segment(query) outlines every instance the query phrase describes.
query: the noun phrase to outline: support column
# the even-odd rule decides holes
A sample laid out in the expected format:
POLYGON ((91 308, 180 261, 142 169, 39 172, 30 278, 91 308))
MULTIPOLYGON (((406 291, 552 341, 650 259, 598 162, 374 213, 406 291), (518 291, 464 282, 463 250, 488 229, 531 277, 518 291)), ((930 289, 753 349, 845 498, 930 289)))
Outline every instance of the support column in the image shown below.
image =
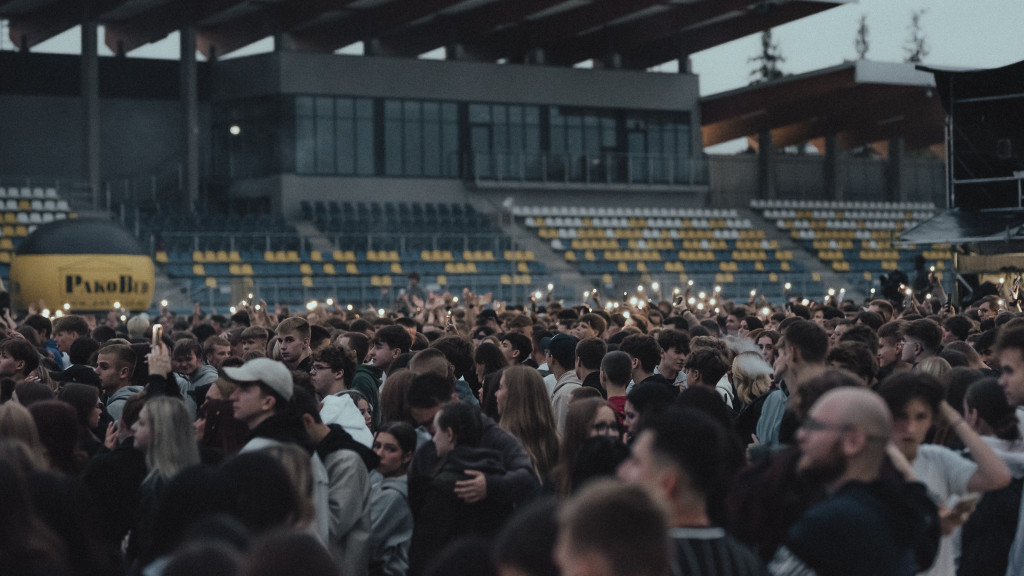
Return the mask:
POLYGON ((776 192, 774 178, 774 153, 772 141, 772 136, 770 130, 766 129, 759 132, 758 137, 758 190, 759 198, 764 199, 772 199, 776 198, 776 192))
POLYGON ((88 181, 92 196, 93 209, 99 209, 102 203, 100 123, 100 110, 98 68, 97 24, 86 2, 81 28, 81 40, 82 44, 81 57, 81 86, 83 110, 83 172, 88 181))
POLYGON ((889 139, 889 145, 888 162, 886 166, 886 182, 887 200, 894 202, 900 202, 905 200, 901 184, 902 170, 902 162, 904 142, 902 136, 899 124, 893 126, 892 133, 889 139))
POLYGON ((823 171, 825 195, 825 200, 835 200, 839 201, 844 200, 844 190, 839 181, 839 164, 838 159, 839 153, 838 144, 838 140, 834 130, 829 130, 825 137, 825 153, 823 171))
POLYGON ((180 31, 180 69, 182 116, 183 120, 182 147, 184 152, 182 169, 184 190, 182 201, 186 204, 185 209, 191 212, 199 195, 199 132, 196 45, 196 28, 186 23, 180 31))

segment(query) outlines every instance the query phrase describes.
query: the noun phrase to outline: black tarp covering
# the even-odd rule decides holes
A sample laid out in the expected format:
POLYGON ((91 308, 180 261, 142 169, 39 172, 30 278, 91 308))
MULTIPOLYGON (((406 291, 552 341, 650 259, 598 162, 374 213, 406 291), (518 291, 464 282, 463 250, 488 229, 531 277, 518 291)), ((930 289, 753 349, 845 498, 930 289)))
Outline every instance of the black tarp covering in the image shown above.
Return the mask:
POLYGON ((95 219, 67 219, 41 225, 25 239, 16 251, 17 255, 42 254, 111 254, 142 255, 146 254, 132 235, 120 226, 105 220, 95 219))
POLYGON ((942 243, 958 244, 988 242, 1010 241, 1024 239, 1024 210, 984 210, 970 211, 954 209, 942 213, 901 234, 895 243, 901 245, 916 245, 942 243))
POLYGON ((952 135, 949 153, 953 179, 951 206, 971 210, 1005 207, 1019 207, 1018 183, 1013 181, 968 183, 962 181, 993 178, 1014 178, 1014 172, 1024 171, 1024 61, 1000 68, 987 70, 957 71, 918 67, 935 75, 936 86, 943 105, 952 120, 952 135))

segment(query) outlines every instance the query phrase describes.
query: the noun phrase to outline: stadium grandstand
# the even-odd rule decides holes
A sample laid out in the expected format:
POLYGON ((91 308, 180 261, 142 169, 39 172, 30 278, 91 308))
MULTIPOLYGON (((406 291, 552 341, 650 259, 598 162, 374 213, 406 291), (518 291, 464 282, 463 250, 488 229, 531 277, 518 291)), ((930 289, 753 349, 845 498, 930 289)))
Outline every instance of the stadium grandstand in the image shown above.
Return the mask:
POLYGON ((912 271, 919 255, 942 271, 949 269, 949 244, 895 245, 897 236, 945 208, 942 108, 931 75, 907 65, 855 62, 702 98, 687 55, 843 4, 849 0, 642 2, 403 0, 334 2, 222 0, 207 2, 88 0, 84 11, 68 11, 66 0, 0 1, 14 51, 0 51, 0 227, 0 276, 5 276, 21 239, 41 223, 83 215, 110 218, 135 234, 157 264, 157 296, 186 309, 195 301, 224 309, 251 294, 286 305, 328 299, 376 308, 392 304, 414 271, 432 291, 491 293, 499 300, 521 301, 548 284, 554 297, 573 301, 594 288, 611 296, 656 282, 666 290, 692 282, 742 299, 750 289, 776 299, 788 293, 822 294, 833 287, 866 296, 887 273, 912 271), (76 25, 84 31, 81 55, 36 54, 32 47, 76 25), (131 51, 178 31, 184 56, 177 61, 134 58, 131 51), (704 154, 705 146, 747 137, 749 153, 726 156, 704 154), (232 58, 232 53, 270 35, 275 42, 269 53, 232 58), (656 73, 653 66, 678 61, 678 73, 656 73), (97 56, 100 39, 116 56, 97 56))

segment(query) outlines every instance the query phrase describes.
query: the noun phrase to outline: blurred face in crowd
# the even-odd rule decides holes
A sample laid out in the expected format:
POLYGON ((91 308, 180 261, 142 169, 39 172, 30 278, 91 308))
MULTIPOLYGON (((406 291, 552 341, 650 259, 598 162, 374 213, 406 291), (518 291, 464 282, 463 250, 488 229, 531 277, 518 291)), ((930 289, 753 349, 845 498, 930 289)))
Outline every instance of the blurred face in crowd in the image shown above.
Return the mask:
POLYGON ((302 338, 298 332, 279 334, 279 350, 282 361, 286 364, 297 364, 302 358, 303 353, 309 348, 309 340, 302 338))
POLYGON ((134 447, 143 452, 147 452, 152 443, 152 434, 151 425, 147 409, 143 407, 136 422, 131 427, 134 437, 134 447))
POLYGON ((903 345, 901 341, 897 341, 887 338, 880 338, 877 357, 880 368, 888 366, 900 360, 903 352, 903 345))
POLYGON ((740 320, 734 315, 731 314, 726 317, 726 329, 729 334, 736 334, 740 327, 740 320))
POLYGON ((364 419, 367 428, 372 430, 372 412, 369 405, 368 401, 365 399, 361 399, 356 402, 357 407, 364 419))
POLYGON ((54 334, 54 339, 59 351, 65 353, 69 353, 71 344, 77 339, 78 335, 77 333, 70 331, 59 331, 54 334))
POLYGON ((172 368, 176 373, 183 374, 191 374, 197 371, 201 367, 201 362, 193 350, 185 353, 175 354, 172 358, 172 368))
POLYGON ((661 365, 663 366, 673 373, 677 373, 684 368, 687 355, 676 348, 673 347, 663 351, 661 365))
POLYGON ((391 434, 387 432, 379 432, 374 439, 373 450, 380 460, 377 470, 384 478, 398 476, 404 474, 406 466, 411 459, 412 453, 403 453, 403 452, 396 438, 391 434))
POLYGON ((590 437, 599 436, 610 436, 619 437, 620 431, 617 418, 613 410, 607 406, 602 406, 597 412, 591 424, 589 435, 590 437))
POLYGON ((231 346, 216 346, 216 345, 211 348, 208 359, 210 365, 219 368, 222 362, 230 356, 231 352, 231 346))
POLYGON ((375 367, 386 369, 394 360, 400 354, 400 350, 391 348, 388 344, 379 341, 374 343, 369 352, 372 362, 375 367))
POLYGON ((5 350, 0 353, 0 377, 11 377, 19 372, 18 366, 20 361, 9 355, 5 350))
MULTIPOLYGON (((116 390, 121 382, 121 371, 115 355, 109 354, 99 354, 97 358, 97 363, 94 369, 101 383, 101 387, 108 392, 116 390)), ((6 355, 0 352, 0 368, 4 363, 1 358, 6 355)), ((0 373, 4 372, 0 369, 0 373)))
POLYGON ((243 356, 251 352, 257 352, 265 354, 267 341, 266 339, 256 338, 247 338, 242 341, 242 352, 243 356))
POLYGON ((324 395, 328 394, 332 389, 339 376, 343 376, 344 372, 342 369, 337 372, 332 371, 330 365, 321 361, 316 361, 312 363, 310 374, 312 383, 315 389, 319 394, 324 395))
POLYGON ((435 444, 437 454, 440 458, 452 450, 455 446, 454 432, 451 428, 443 429, 438 424, 438 420, 440 413, 434 417, 434 425, 433 440, 435 444))
POLYGON ((774 342, 772 340, 770 336, 763 336, 758 339, 756 343, 764 358, 770 365, 774 363, 777 356, 774 342))
POLYGON ((837 411, 838 407, 834 402, 814 406, 798 431, 797 438, 801 454, 797 464, 797 469, 800 474, 828 482, 837 478, 845 471, 846 463, 841 446, 843 435, 849 430, 842 422, 837 411))
POLYGON ((923 348, 920 342, 913 338, 904 337, 902 341, 902 348, 901 359, 906 362, 915 363, 918 356, 921 352, 923 348))
POLYGON ((893 428, 893 441, 911 463, 916 459, 918 448, 924 441, 933 420, 933 412, 930 406, 923 400, 919 398, 912 398, 905 406, 903 411, 894 415, 893 428))
POLYGON ((639 421, 639 413, 629 400, 627 400, 624 407, 624 422, 626 430, 625 430, 627 437, 635 437, 639 421))
POLYGON ((999 382, 1005 392, 1008 402, 1012 406, 1024 406, 1024 351, 1019 348, 1004 348, 998 355, 998 364, 1001 371, 999 382))

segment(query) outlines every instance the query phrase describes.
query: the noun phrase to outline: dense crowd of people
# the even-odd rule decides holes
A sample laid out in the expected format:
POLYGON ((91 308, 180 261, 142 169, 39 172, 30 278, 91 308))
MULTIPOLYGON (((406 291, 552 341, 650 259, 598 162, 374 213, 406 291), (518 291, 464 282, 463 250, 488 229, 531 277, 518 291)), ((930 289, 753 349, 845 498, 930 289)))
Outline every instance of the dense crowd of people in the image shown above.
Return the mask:
POLYGON ((1018 575, 1024 568, 1021 492, 1024 487, 1024 443, 1019 408, 1024 405, 1024 315, 989 295, 956 311, 934 284, 901 300, 844 301, 839 298, 729 301, 719 294, 624 302, 566 305, 539 297, 522 306, 492 301, 488 295, 428 293, 414 279, 393 310, 362 315, 338 306, 310 306, 300 314, 248 301, 226 316, 212 313, 137 315, 122 323, 118 315, 6 316, 0 356, 0 573, 36 575, 526 575, 1018 575))

